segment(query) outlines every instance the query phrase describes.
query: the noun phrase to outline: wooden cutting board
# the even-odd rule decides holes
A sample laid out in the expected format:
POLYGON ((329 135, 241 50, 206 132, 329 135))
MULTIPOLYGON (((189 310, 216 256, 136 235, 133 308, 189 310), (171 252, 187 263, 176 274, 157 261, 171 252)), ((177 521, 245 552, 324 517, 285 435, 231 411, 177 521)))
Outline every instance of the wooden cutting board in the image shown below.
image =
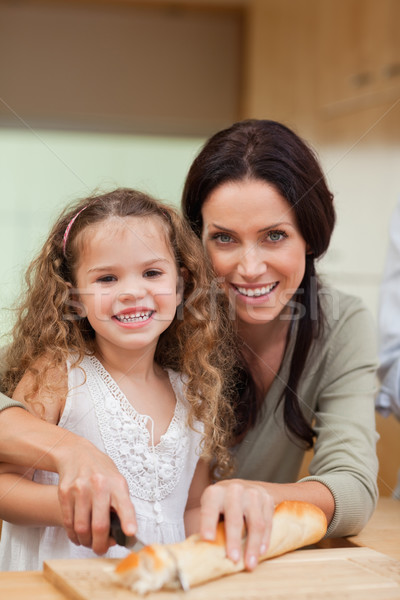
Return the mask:
MULTIPOLYGON (((400 599, 400 562, 368 548, 352 548, 316 549, 306 549, 293 552, 280 557, 262 562, 252 573, 244 572, 228 576, 191 589, 189 592, 159 592, 146 595, 145 600, 324 600, 385 600, 400 599)), ((107 571, 113 568, 118 560, 100 559, 62 560, 47 561, 44 565, 44 576, 69 598, 75 600, 133 600, 141 597, 125 589, 121 588, 111 581, 107 571)))

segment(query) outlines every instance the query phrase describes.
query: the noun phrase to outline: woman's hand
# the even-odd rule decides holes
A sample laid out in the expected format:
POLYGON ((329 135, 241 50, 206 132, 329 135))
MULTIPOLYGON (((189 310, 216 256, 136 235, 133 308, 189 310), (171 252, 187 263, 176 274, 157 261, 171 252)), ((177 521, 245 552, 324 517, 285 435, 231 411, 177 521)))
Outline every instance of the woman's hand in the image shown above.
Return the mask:
POLYGON ((61 519, 71 541, 92 548, 98 554, 104 553, 113 542, 109 535, 109 516, 111 507, 118 513, 124 533, 128 535, 134 535, 137 529, 135 511, 129 496, 128 485, 111 459, 87 440, 60 427, 37 418, 26 410, 16 407, 11 407, 0 412, 0 460, 17 465, 59 473, 58 497, 61 509, 61 519))
POLYGON ((63 525, 71 541, 92 548, 97 554, 103 554, 115 542, 109 537, 110 523, 109 517, 111 508, 118 513, 124 533, 129 536, 136 533, 137 527, 134 507, 130 499, 128 486, 124 477, 120 474, 113 461, 89 442, 79 438, 80 443, 75 445, 75 449, 69 448, 68 456, 58 457, 59 488, 58 496, 62 513, 63 525))
POLYGON ((259 556, 267 550, 269 542, 274 504, 274 499, 267 491, 261 482, 232 479, 219 482, 206 488, 201 499, 201 512, 200 533, 203 539, 210 540, 215 539, 217 525, 220 515, 224 516, 227 556, 236 563, 240 559, 241 553, 241 543, 243 527, 245 522, 248 535, 245 550, 245 565, 248 570, 253 570, 258 563, 259 556))

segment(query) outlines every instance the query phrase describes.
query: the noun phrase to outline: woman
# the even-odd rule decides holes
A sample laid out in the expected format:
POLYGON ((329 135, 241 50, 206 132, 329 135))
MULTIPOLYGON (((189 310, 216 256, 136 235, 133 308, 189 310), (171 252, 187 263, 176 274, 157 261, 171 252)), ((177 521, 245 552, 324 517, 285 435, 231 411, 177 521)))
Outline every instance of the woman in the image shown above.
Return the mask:
MULTIPOLYGON (((238 384, 236 445, 233 449, 237 460, 236 479, 221 481, 207 488, 202 500, 203 509, 201 531, 205 538, 212 538, 219 515, 224 512, 227 532, 227 553, 234 560, 238 558, 240 534, 244 517, 250 530, 246 550, 246 565, 250 569, 255 566, 260 549, 267 544, 273 503, 285 499, 309 501, 321 507, 329 522, 328 536, 354 535, 363 527, 372 513, 377 499, 374 411, 376 357, 374 332, 371 318, 359 300, 322 285, 316 274, 314 263, 327 249, 335 222, 332 198, 317 160, 303 141, 283 125, 270 121, 252 121, 238 123, 214 136, 208 141, 190 169, 183 194, 183 212, 203 242, 212 263, 222 291, 228 295, 244 366, 238 384), (310 466, 310 476, 298 482, 298 472, 306 449, 313 446, 315 454, 310 466)), ((91 491, 76 493, 76 481, 82 481, 82 476, 63 475, 60 492, 67 528, 85 544, 99 534, 100 527, 90 529, 90 507, 95 494, 91 491)), ((102 508, 110 506, 110 488, 106 489, 102 508)), ((91 453, 88 460, 90 477, 95 472, 91 453)), ((68 459, 63 459, 63 472, 68 459)))

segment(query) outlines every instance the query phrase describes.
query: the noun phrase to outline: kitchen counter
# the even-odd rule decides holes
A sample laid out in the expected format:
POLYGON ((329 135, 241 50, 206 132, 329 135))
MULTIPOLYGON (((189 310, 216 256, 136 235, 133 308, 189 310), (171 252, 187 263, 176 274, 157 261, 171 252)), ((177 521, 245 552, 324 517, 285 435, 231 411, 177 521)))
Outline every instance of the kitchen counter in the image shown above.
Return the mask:
MULTIPOLYGON (((379 500, 377 509, 370 521, 360 534, 353 537, 322 541, 315 550, 299 550, 274 560, 281 562, 277 571, 275 566, 273 570, 274 576, 285 563, 293 575, 296 563, 300 566, 299 557, 304 561, 304 556, 314 560, 321 558, 318 562, 322 567, 322 558, 325 550, 332 553, 333 561, 341 553, 350 555, 358 547, 364 547, 364 550, 357 550, 365 562, 375 566, 370 570, 377 572, 381 569, 382 581, 382 587, 378 582, 378 586, 371 590, 371 595, 367 594, 359 588, 356 580, 352 582, 351 591, 346 594, 346 598, 383 598, 400 599, 400 562, 394 562, 400 560, 400 502, 391 498, 384 497, 379 500), (380 557, 385 562, 388 556, 385 574, 378 564, 380 557), (368 554, 368 549, 384 554, 385 558, 373 553, 368 554), (393 575, 393 579, 386 578, 386 574, 393 575), (385 595, 377 592, 379 588, 385 595)), ((0 577, 0 597, 6 600, 69 600, 74 597, 63 593, 45 578, 42 572, 1 572, 0 577)), ((253 598, 275 598, 272 588, 271 594, 265 595, 265 587, 270 581, 266 576, 263 591, 258 590, 261 595, 253 598)), ((272 568, 272 561, 265 561, 271 565, 262 564, 258 568, 258 577, 257 586, 264 569, 272 568)), ((320 599, 321 595, 315 590, 303 590, 308 598, 320 599)), ((231 592, 234 598, 244 598, 253 591, 251 587, 247 587, 247 593, 243 597, 234 591, 231 592)), ((185 596, 183 592, 176 594, 166 594, 165 596, 177 598, 185 596)), ((92 595, 91 600, 105 597, 104 592, 99 595, 92 595)), ((250 577, 254 574, 240 574, 232 577, 250 577)), ((365 578, 360 576, 360 583, 365 584, 365 578)), ((297 594, 297 589, 293 597, 306 597, 297 594)), ((287 575, 284 579, 287 586, 287 579, 287 575)), ((333 594, 329 598, 337 598, 333 594)), ((163 593, 159 598, 165 598, 163 593)), ((247 586, 251 583, 247 579, 247 586)), ((333 582, 333 591, 336 586, 333 582)), ((198 597, 197 593, 192 597, 198 597)))
POLYGON ((387 555, 399 561, 400 561, 400 501, 387 497, 381 497, 378 503, 378 506, 370 521, 359 535, 347 539, 358 546, 364 546, 370 548, 387 555))
POLYGON ((395 559, 400 562, 400 501, 387 497, 380 497, 377 508, 364 529, 356 536, 345 538, 330 539, 324 540, 316 545, 320 548, 331 548, 355 546, 366 547, 375 550, 395 559))

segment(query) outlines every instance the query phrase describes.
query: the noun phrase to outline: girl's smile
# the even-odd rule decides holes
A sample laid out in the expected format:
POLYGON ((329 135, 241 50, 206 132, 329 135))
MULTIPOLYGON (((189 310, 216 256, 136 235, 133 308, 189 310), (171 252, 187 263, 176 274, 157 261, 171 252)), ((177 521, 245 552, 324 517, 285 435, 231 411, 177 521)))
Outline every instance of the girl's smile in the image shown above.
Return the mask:
POLYGON ((154 309, 147 309, 144 307, 138 307, 134 308, 130 308, 126 309, 115 315, 112 318, 117 320, 122 326, 131 327, 138 327, 146 325, 148 321, 152 318, 155 313, 154 309))

